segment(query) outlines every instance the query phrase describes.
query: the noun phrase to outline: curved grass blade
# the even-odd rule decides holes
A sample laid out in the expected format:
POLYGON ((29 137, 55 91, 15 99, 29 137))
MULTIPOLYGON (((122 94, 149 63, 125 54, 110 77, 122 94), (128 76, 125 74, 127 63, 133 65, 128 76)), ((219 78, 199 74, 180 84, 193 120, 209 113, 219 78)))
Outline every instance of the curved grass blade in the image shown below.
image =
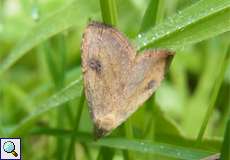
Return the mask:
POLYGON ((130 140, 123 138, 106 138, 96 141, 94 141, 91 135, 87 133, 73 132, 69 130, 55 129, 40 128, 32 131, 32 135, 42 134, 56 136, 64 136, 70 138, 71 138, 72 134, 75 134, 76 140, 80 142, 84 142, 97 146, 101 146, 125 150, 141 152, 147 154, 156 154, 160 155, 179 159, 190 160, 197 160, 211 155, 214 153, 201 150, 197 150, 178 146, 177 145, 173 145, 161 143, 153 143, 148 141, 136 140, 130 140))
POLYGON ((80 0, 75 1, 69 5, 63 8, 57 12, 41 21, 33 28, 31 30, 17 45, 9 54, 6 58, 5 60, 0 62, 0 75, 8 69, 18 60, 34 47, 41 42, 47 39, 56 34, 68 29, 69 28, 73 26, 77 26, 81 24, 82 21, 86 21, 92 12, 89 6, 84 3, 80 3, 80 0), (81 20, 76 20, 79 18, 81 20))
POLYGON ((195 43, 209 38, 228 31, 230 30, 230 0, 218 0, 220 1, 212 0, 202 0, 187 8, 182 11, 180 11, 175 15, 167 19, 161 24, 151 29, 147 32, 138 35, 134 40, 138 50, 142 50, 146 48, 155 47, 153 46, 162 47, 166 47, 175 48, 177 47, 195 43))
POLYGON ((131 140, 120 138, 109 138, 107 139, 102 139, 99 141, 92 144, 103 146, 120 149, 125 149, 135 151, 152 154, 156 154, 164 156, 176 158, 180 159, 191 160, 195 160, 200 159, 209 155, 210 155, 210 153, 205 151, 195 150, 181 147, 167 144, 156 143, 152 143, 147 141, 135 140, 131 140))
POLYGON ((20 136, 23 135, 30 130, 30 126, 33 125, 34 122, 44 114, 53 109, 58 107, 62 107, 64 105, 61 105, 76 98, 80 96, 83 88, 82 87, 82 79, 81 77, 77 80, 76 80, 63 89, 59 92, 49 98, 44 102, 40 105, 36 107, 37 109, 33 112, 15 127, 8 135, 10 137, 20 136))

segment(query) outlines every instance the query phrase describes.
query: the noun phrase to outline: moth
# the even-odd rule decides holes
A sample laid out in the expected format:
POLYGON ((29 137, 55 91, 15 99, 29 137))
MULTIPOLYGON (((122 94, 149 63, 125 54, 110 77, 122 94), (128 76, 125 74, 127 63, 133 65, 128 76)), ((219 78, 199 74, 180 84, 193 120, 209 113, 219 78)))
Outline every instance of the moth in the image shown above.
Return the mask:
POLYGON ((145 51, 141 54, 137 54, 135 49, 124 35, 116 29, 110 26, 96 22, 91 22, 86 28, 83 35, 82 46, 82 52, 81 56, 82 60, 82 68, 84 83, 85 94, 87 99, 90 112, 95 128, 96 135, 98 138, 108 134, 123 122, 138 109, 138 107, 148 99, 159 86, 163 79, 168 66, 173 56, 172 52, 165 50, 149 50, 145 51))

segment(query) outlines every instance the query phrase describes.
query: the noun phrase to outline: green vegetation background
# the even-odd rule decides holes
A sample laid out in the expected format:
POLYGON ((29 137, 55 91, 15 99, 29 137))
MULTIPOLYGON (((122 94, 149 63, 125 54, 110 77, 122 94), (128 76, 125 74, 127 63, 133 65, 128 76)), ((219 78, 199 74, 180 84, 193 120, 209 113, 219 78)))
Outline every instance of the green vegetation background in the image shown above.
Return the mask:
POLYGON ((109 0, 20 0, 0 0, 0 137, 22 137, 23 145, 23 159, 53 159, 108 160, 112 159, 118 160, 160 159, 164 160, 175 159, 199 159, 221 152, 223 160, 230 160, 230 122, 228 122, 230 115, 230 67, 229 63, 230 47, 230 0, 109 0), (132 116, 109 136, 98 141, 94 141, 92 124, 82 89, 82 78, 80 66, 80 47, 83 30, 91 20, 103 21, 116 27, 125 34, 139 51, 150 48, 165 48, 177 51, 165 80, 153 96, 132 116))

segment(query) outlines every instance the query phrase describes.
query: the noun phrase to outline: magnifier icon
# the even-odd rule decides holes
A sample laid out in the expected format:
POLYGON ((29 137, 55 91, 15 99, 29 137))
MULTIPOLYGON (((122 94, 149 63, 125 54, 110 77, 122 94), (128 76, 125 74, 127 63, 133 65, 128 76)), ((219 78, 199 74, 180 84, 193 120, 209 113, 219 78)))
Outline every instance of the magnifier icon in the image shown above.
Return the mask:
POLYGON ((16 158, 18 155, 15 150, 15 146, 13 142, 12 141, 8 141, 3 144, 3 149, 5 152, 13 154, 16 158))

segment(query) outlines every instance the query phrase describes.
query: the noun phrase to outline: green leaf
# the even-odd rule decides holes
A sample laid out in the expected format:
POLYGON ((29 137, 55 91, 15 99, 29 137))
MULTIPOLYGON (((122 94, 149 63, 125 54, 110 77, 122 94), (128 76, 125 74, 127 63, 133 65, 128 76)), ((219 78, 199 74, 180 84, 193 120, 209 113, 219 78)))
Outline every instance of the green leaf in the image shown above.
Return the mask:
MULTIPOLYGON (((89 5, 85 3, 81 3, 80 4, 81 0, 77 0, 62 9, 61 9, 57 12, 41 21, 35 26, 30 31, 17 45, 9 54, 7 58, 2 62, 1 60, 0 65, 0 75, 8 69, 18 60, 34 47, 38 44, 49 38, 54 35, 70 28, 74 26, 79 27, 82 23, 84 21, 86 22, 88 17, 90 16, 94 17, 90 14, 93 14, 93 10, 90 9, 90 5, 89 5)), ((95 16, 95 11, 94 14, 95 16)))
POLYGON ((105 146, 113 148, 121 149, 125 149, 133 151, 144 152, 142 153, 156 154, 170 157, 182 159, 193 160, 193 159, 196 160, 204 157, 210 155, 210 153, 208 152, 186 148, 181 147, 167 144, 157 143, 152 143, 147 141, 135 140, 130 140, 122 138, 109 138, 107 139, 103 139, 95 143, 94 144, 102 146, 105 146))
MULTIPOLYGON (((79 127, 81 117, 84 104, 85 100, 85 98, 84 91, 82 90, 80 99, 79 103, 77 107, 77 110, 75 118, 75 122, 73 128, 73 132, 77 132, 79 127)), ((70 142, 67 154, 67 158, 65 159, 70 159, 75 156, 73 155, 75 154, 73 154, 75 150, 75 137, 76 139, 75 135, 73 135, 70 142)))
POLYGON ((157 22, 158 12, 161 8, 162 9, 159 4, 163 2, 162 0, 161 1, 159 0, 150 0, 150 1, 144 15, 141 26, 140 32, 144 32, 151 28, 151 27, 155 26, 156 22, 157 22))
POLYGON ((229 118, 226 128, 224 141, 223 143, 221 153, 221 160, 229 160, 230 158, 230 120, 229 118))
POLYGON ((97 160, 112 160, 115 154, 115 150, 112 149, 107 147, 101 147, 97 157, 97 160))
POLYGON ((204 119, 200 130, 197 139, 198 143, 201 142, 203 137, 208 124, 208 122, 215 108, 215 105, 218 94, 225 76, 225 73, 227 69, 229 63, 230 53, 230 46, 229 46, 227 51, 225 52, 221 58, 222 58, 220 62, 220 70, 218 75, 216 79, 215 85, 214 85, 212 93, 210 99, 210 103, 209 105, 204 119))
POLYGON ((80 78, 76 80, 71 83, 66 87, 57 93, 46 100, 45 102, 41 103, 41 105, 37 106, 35 111, 33 112, 27 117, 18 124, 8 135, 10 137, 20 136, 24 134, 30 130, 33 123, 37 120, 43 115, 49 111, 56 108, 64 106, 63 104, 74 99, 78 97, 80 97, 82 90, 82 79, 80 76, 80 78))
POLYGON ((179 11, 176 15, 172 16, 167 19, 161 24, 153 28, 146 33, 140 34, 136 37, 134 41, 136 45, 138 50, 143 50, 144 48, 157 47, 166 47, 177 48, 175 47, 196 43, 209 38, 228 31, 230 30, 230 0, 202 0, 187 8, 182 11, 179 11))
POLYGON ((40 128, 36 128, 38 129, 31 131, 32 135, 43 134, 48 135, 59 136, 61 135, 70 138, 72 134, 75 134, 76 138, 76 140, 80 142, 84 142, 88 143, 92 145, 101 146, 119 149, 133 151, 141 152, 145 154, 156 154, 169 157, 188 160, 197 160, 211 155, 214 153, 201 150, 197 150, 168 144, 160 143, 153 143, 148 141, 138 140, 130 140, 123 138, 106 138, 96 141, 94 141, 90 135, 90 134, 85 133, 73 132, 69 130, 54 129, 40 128))

